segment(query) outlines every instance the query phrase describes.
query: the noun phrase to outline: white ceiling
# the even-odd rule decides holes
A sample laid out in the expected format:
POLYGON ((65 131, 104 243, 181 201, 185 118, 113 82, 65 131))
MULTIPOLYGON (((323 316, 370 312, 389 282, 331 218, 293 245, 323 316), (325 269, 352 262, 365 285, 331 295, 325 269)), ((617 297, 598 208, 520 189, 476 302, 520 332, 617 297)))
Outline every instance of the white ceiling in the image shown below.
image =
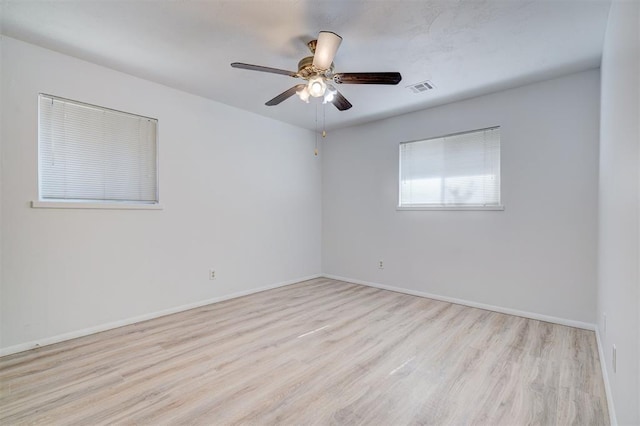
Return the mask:
POLYGON ((321 120, 324 112, 328 129, 369 121, 577 71, 599 66, 610 0, 482 0, 391 1, 353 0, 109 1, 52 1, 2 0, 0 31, 6 35, 249 111, 306 128, 315 129, 316 108, 321 120), (339 112, 332 105, 304 104, 295 96, 274 107, 265 106, 264 102, 301 81, 290 77, 230 68, 229 63, 237 61, 297 71, 297 61, 310 54, 306 46, 323 29, 341 34, 343 41, 334 61, 337 72, 399 71, 404 78, 398 86, 342 85, 337 87, 354 106, 349 111, 339 112), (429 79, 437 86, 435 90, 415 95, 405 86, 429 79))

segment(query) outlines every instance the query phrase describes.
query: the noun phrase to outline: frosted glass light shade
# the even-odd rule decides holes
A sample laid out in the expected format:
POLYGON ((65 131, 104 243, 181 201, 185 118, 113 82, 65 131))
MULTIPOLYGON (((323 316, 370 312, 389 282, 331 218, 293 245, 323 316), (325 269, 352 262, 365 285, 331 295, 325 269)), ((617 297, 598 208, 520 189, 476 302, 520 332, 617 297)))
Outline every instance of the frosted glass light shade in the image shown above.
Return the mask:
POLYGON ((327 84, 327 85, 324 97, 323 103, 329 103, 333 101, 337 92, 336 88, 329 84, 327 84))
POLYGON ((326 84, 322 77, 317 76, 310 79, 308 85, 308 91, 311 96, 316 97, 320 97, 324 95, 326 88, 326 84))
POLYGON ((296 93, 303 102, 309 103, 309 100, 310 94, 307 86, 303 86, 305 87, 297 91, 296 93))

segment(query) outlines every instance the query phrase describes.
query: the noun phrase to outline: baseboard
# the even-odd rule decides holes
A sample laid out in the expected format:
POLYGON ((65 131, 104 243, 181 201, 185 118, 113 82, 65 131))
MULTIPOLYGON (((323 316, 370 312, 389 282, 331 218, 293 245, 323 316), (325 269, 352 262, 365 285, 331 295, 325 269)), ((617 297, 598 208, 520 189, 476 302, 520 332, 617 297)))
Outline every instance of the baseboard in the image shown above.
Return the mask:
POLYGON ((596 328, 595 324, 583 322, 562 318, 497 306, 485 304, 467 300, 438 295, 429 293, 392 286, 355 279, 326 274, 321 276, 328 278, 377 288, 422 297, 486 310, 552 323, 594 331, 596 328))
POLYGON ((321 273, 282 282, 258 288, 234 293, 227 295, 191 303, 129 318, 79 330, 50 337, 40 339, 4 348, 0 348, 0 357, 37 348, 113 329, 160 317, 192 309, 199 307, 269 290, 294 284, 300 282, 321 277, 321 273))
MULTIPOLYGON (((595 331, 597 332, 595 324, 587 323, 523 311, 491 305, 418 291, 355 279, 327 274, 317 274, 231 294, 175 307, 134 317, 108 323, 59 335, 36 340, 0 349, 0 356, 4 356, 33 349, 116 328, 207 305, 293 284, 315 278, 323 277, 392 291, 483 309, 563 325, 595 331)), ((612 407, 609 388, 607 386, 607 396, 610 408, 612 407)), ((603 378, 606 373, 606 367, 603 371, 603 378)), ((608 386, 608 380, 605 378, 605 385, 608 386)), ((601 362, 605 358, 601 355, 601 362)), ((600 340, 598 344, 600 349, 600 340)))
POLYGON ((611 426, 617 426, 618 424, 614 406, 612 393, 608 376, 608 371, 606 365, 606 359, 604 354, 604 350, 598 327, 596 327, 595 331, 597 344, 602 375, 604 383, 610 421, 611 426))

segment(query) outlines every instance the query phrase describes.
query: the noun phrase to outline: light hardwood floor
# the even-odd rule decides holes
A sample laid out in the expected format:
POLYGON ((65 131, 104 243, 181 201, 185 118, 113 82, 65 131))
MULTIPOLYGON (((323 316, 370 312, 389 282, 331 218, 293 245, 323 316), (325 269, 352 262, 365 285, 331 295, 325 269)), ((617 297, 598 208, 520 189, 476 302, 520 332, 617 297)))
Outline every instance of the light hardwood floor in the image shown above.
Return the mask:
POLYGON ((523 425, 608 424, 608 415, 594 333, 583 330, 327 279, 316 279, 5 357, 0 359, 0 424, 72 424, 76 425, 119 424, 336 424, 401 425, 405 424, 490 425, 523 425))

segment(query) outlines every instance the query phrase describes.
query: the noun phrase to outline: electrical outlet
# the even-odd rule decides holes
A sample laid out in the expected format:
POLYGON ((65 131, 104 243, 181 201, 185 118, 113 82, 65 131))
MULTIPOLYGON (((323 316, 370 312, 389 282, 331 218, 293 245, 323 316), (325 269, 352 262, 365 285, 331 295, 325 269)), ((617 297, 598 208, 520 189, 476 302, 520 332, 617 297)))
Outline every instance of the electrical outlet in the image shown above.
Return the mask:
POLYGON ((378 265, 378 269, 384 269, 384 264, 383 260, 379 260, 378 265))
POLYGON ((617 369, 617 349, 615 343, 612 348, 612 364, 613 372, 616 373, 617 369))
POLYGON ((603 313, 603 331, 604 337, 606 337, 607 331, 607 318, 606 313, 603 313))
POLYGON ((209 279, 211 280, 215 280, 216 278, 216 271, 214 269, 210 269, 209 272, 209 279))

